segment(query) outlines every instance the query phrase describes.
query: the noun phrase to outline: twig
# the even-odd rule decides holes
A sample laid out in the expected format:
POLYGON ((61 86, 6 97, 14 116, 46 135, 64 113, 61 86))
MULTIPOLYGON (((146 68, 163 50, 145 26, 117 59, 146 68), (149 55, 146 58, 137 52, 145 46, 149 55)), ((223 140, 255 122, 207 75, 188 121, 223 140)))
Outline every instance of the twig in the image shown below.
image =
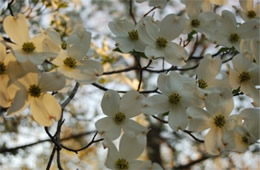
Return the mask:
POLYGON ((152 115, 152 117, 159 121, 163 123, 168 124, 168 121, 161 119, 159 117, 152 115))
POLYGON ((129 13, 132 19, 136 26, 137 23, 135 17, 133 13, 133 1, 131 0, 129 2, 129 13))
POLYGON ((102 73, 104 74, 102 75, 108 75, 115 74, 119 73, 126 72, 138 69, 136 66, 131 66, 133 67, 129 67, 124 69, 112 71, 102 73))
POLYGON ((185 130, 182 131, 187 134, 193 138, 195 140, 201 143, 204 143, 204 140, 199 139, 193 135, 191 131, 185 130))
POLYGON ((47 170, 49 170, 51 166, 52 162, 53 159, 56 151, 56 147, 54 144, 53 149, 50 156, 46 169, 47 170))
POLYGON ((205 155, 200 158, 196 160, 194 160, 185 165, 182 165, 173 167, 173 170, 181 170, 188 169, 192 166, 196 164, 206 160, 210 158, 212 158, 212 157, 208 155, 205 155))
POLYGON ((158 7, 153 7, 153 8, 148 11, 148 12, 143 15, 143 17, 146 17, 148 15, 158 7))
POLYGON ((8 6, 7 7, 10 12, 11 16, 14 16, 11 6, 13 4, 14 0, 11 0, 8 4, 8 6))
POLYGON ((62 108, 65 108, 74 97, 79 87, 79 83, 77 82, 75 85, 74 89, 72 91, 68 97, 61 105, 62 108))

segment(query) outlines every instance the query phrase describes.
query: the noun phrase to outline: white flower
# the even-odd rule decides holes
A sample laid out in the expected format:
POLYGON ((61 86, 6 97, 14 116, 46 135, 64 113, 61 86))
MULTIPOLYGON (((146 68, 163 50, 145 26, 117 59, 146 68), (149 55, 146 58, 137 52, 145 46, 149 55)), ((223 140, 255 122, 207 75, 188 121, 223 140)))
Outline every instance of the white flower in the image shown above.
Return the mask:
POLYGON ((143 97, 135 91, 130 91, 125 94, 121 100, 119 95, 116 91, 109 90, 104 94, 101 105, 103 111, 108 117, 103 118, 97 121, 95 125, 99 133, 107 137, 112 140, 118 138, 121 132, 121 129, 125 130, 123 131, 129 133, 142 132, 146 133, 147 129, 130 118, 134 117, 141 113, 142 99, 143 97))
POLYGON ((215 38, 217 42, 219 45, 223 45, 226 47, 235 47, 235 49, 239 50, 239 47, 241 39, 259 37, 259 31, 260 24, 259 20, 251 20, 244 23, 238 27, 237 26, 236 18, 235 18, 234 14, 226 10, 224 10, 220 19, 219 18, 219 22, 215 38))
POLYGON ((253 105, 256 106, 260 106, 260 102, 259 100, 260 94, 259 90, 257 90, 255 86, 260 84, 259 83, 259 65, 253 63, 253 58, 247 55, 245 55, 239 54, 234 57, 232 61, 234 68, 229 70, 228 74, 230 83, 234 90, 240 87, 240 91, 241 91, 249 96, 253 98, 254 102, 253 105))
POLYGON ((236 123, 232 130, 228 131, 224 133, 224 142, 228 144, 226 147, 228 150, 238 152, 245 152, 251 144, 255 143, 259 138, 259 128, 260 112, 259 108, 245 108, 247 109, 243 109, 236 117, 237 119, 235 123, 236 123))
POLYGON ((222 94, 216 93, 212 93, 210 94, 209 94, 205 101, 205 103, 207 111, 204 110, 200 108, 193 106, 188 108, 187 111, 190 120, 189 125, 189 130, 199 132, 207 129, 210 128, 209 132, 206 134, 205 139, 205 144, 207 152, 211 154, 216 155, 220 153, 220 151, 224 149, 223 135, 225 131, 229 128, 229 121, 228 117, 231 112, 233 109, 233 101, 232 94, 230 95, 231 101, 229 100, 224 100, 222 96, 224 95, 222 94))
POLYGON ((4 29, 7 34, 15 44, 9 42, 9 46, 11 46, 13 54, 14 54, 19 62, 25 62, 29 60, 30 61, 35 64, 42 64, 44 60, 50 57, 54 57, 58 54, 56 53, 51 52, 47 51, 44 51, 42 47, 44 42, 43 41, 42 37, 38 37, 30 38, 29 33, 28 27, 26 19, 23 14, 18 14, 18 16, 8 16, 4 19, 3 24, 4 29))
POLYGON ((240 5, 242 9, 239 9, 239 13, 241 17, 245 20, 251 20, 249 19, 259 18, 260 16, 260 3, 258 2, 259 3, 254 3, 254 0, 239 0, 240 5))
POLYGON ((129 52, 133 50, 140 52, 144 52, 145 46, 145 45, 139 37, 139 34, 137 30, 137 26, 136 26, 128 21, 126 20, 117 20, 112 22, 111 23, 110 21, 108 25, 110 29, 116 36, 114 39, 117 43, 117 45, 121 51, 125 53, 129 52))
POLYGON ((159 25, 158 24, 153 22, 149 17, 144 19, 139 23, 138 30, 140 37, 147 45, 145 49, 145 55, 150 58, 153 58, 164 57, 166 61, 173 65, 180 66, 182 66, 186 64, 186 59, 188 58, 188 54, 184 48, 177 44, 171 41, 176 38, 182 33, 185 26, 185 18, 181 16, 178 16, 174 14, 169 14, 161 21, 159 25))
POLYGON ((143 112, 150 115, 157 114, 166 113, 164 112, 169 112, 168 119, 170 127, 175 130, 181 129, 184 130, 188 122, 188 118, 186 114, 186 110, 188 106, 196 105, 197 106, 202 106, 202 100, 199 95, 199 93, 196 87, 195 81, 180 75, 180 74, 175 72, 171 72, 170 75, 161 74, 158 79, 158 86, 162 93, 162 94, 149 97, 144 100, 143 112))
POLYGON ((146 145, 146 136, 144 135, 137 140, 135 136, 131 136, 126 133, 125 132, 120 141, 119 148, 119 152, 115 145, 108 139, 106 137, 104 142, 106 147, 107 146, 108 147, 108 151, 107 158, 105 163, 106 167, 115 170, 135 170, 139 169, 145 165, 145 162, 137 160, 138 156, 142 153, 146 145))
POLYGON ((43 73, 40 75, 36 72, 29 72, 23 77, 17 80, 19 84, 18 85, 20 88, 16 93, 15 97, 11 106, 8 111, 8 115, 12 115, 19 112, 23 111, 29 104, 32 114, 33 118, 41 125, 46 126, 51 126, 53 123, 53 119, 57 121, 60 119, 61 113, 61 108, 59 104, 55 98, 51 95, 46 92, 49 91, 57 91, 65 86, 65 81, 64 77, 59 75, 55 73, 43 73))
POLYGON ((60 50, 59 54, 52 62, 53 64, 57 66, 56 70, 64 75, 69 79, 73 79, 80 82, 81 83, 88 84, 92 83, 96 81, 97 77, 103 73, 103 69, 102 65, 98 62, 93 60, 85 59, 86 54, 89 49, 90 45, 91 37, 91 33, 86 31, 85 31, 84 27, 78 26, 74 31, 68 38, 68 39, 66 43, 66 50, 60 50))

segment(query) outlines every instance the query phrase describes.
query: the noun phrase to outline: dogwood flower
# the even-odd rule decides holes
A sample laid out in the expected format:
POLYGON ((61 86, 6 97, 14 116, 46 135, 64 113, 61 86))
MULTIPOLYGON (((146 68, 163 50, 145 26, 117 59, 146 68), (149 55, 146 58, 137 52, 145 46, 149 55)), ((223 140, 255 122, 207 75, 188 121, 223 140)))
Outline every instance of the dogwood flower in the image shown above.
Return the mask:
POLYGON ((190 121, 189 122, 189 130, 199 132, 207 129, 210 128, 209 132, 206 134, 205 139, 205 146, 208 153, 211 154, 216 155, 220 153, 220 151, 224 149, 223 135, 225 131, 229 128, 229 122, 228 117, 232 110, 234 105, 229 102, 226 102, 226 100, 223 100, 222 94, 216 93, 213 93, 209 94, 205 101, 205 104, 207 111, 195 106, 192 106, 187 109, 187 113, 189 116, 190 121))
POLYGON ((66 50, 60 50, 59 54, 52 62, 53 64, 57 66, 56 70, 64 75, 69 79, 73 79, 82 83, 89 84, 93 82, 97 79, 97 77, 103 73, 103 69, 102 65, 98 62, 93 60, 88 59, 84 59, 89 48, 90 47, 91 33, 86 31, 83 27, 79 26, 80 27, 76 27, 75 31, 69 36, 67 41, 66 44, 66 50))
POLYGON ((119 49, 125 53, 129 52, 133 50, 140 52, 144 52, 145 46, 145 45, 139 37, 139 34, 137 30, 137 26, 136 26, 132 23, 126 20, 117 20, 112 22, 111 23, 110 21, 108 25, 110 29, 116 36, 114 39, 116 42, 119 49))
POLYGON ((65 86, 65 81, 64 77, 56 73, 43 73, 40 75, 36 72, 29 72, 23 77, 17 80, 19 84, 18 85, 20 89, 16 92, 15 97, 11 106, 8 110, 8 115, 12 115, 21 111, 30 105, 30 109, 33 117, 35 121, 44 126, 51 126, 53 123, 53 119, 57 121, 60 119, 61 113, 61 108, 59 104, 55 98, 50 94, 46 92, 51 91, 57 91, 65 86))
POLYGON ((140 36, 144 43, 148 44, 147 45, 145 49, 145 55, 150 58, 153 58, 164 57, 166 61, 172 64, 177 66, 181 66, 185 65, 186 62, 185 62, 188 57, 188 53, 187 52, 184 48, 177 44, 171 41, 178 37, 183 31, 183 30, 185 26, 185 21, 184 17, 175 15, 176 14, 169 14, 158 24, 154 23, 149 16, 147 19, 143 19, 140 23, 138 27, 138 32, 140 36))
POLYGON ((134 117, 141 113, 142 99, 143 97, 135 91, 130 91, 125 94, 121 100, 118 93, 114 91, 110 90, 104 94, 101 104, 101 105, 103 112, 108 116, 106 117, 101 119, 96 122, 95 125, 97 129, 100 134, 107 137, 111 140, 113 140, 119 137, 121 132, 122 128, 126 134, 126 132, 130 133, 141 132, 147 133, 147 129, 130 118, 134 117))
POLYGON ((241 17, 245 20, 248 20, 253 19, 258 17, 259 19, 260 13, 260 4, 259 2, 254 5, 254 0, 239 0, 240 5, 242 9, 239 10, 239 13, 241 17))
POLYGON ((259 132, 259 126, 260 112, 259 108, 246 108, 241 111, 237 116, 236 114, 237 118, 236 123, 232 130, 229 131, 224 134, 224 139, 227 144, 226 149, 237 152, 245 152, 251 144, 255 143, 259 138, 260 137, 259 132))
POLYGON ((162 94, 152 96, 145 99, 143 107, 143 112, 150 115, 159 114, 169 112, 168 119, 169 125, 172 129, 177 130, 179 129, 184 130, 188 123, 188 118, 186 114, 186 110, 188 106, 196 105, 197 106, 202 106, 202 100, 196 87, 195 81, 192 79, 183 76, 176 72, 172 72, 168 75, 162 74, 158 77, 158 82, 157 80, 158 87, 162 92, 162 94))
POLYGON ((229 70, 228 73, 230 83, 234 90, 240 87, 240 91, 241 91, 249 96, 253 98, 254 102, 253 103, 254 106, 260 106, 259 95, 260 97, 260 92, 257 90, 255 86, 260 84, 259 83, 259 65, 253 63, 253 58, 247 55, 238 54, 238 55, 234 57, 232 61, 234 68, 229 70))
POLYGON ((29 33, 27 22, 25 16, 21 14, 16 15, 18 16, 8 16, 4 19, 3 24, 4 29, 7 34, 15 43, 15 44, 11 43, 7 44, 11 47, 13 53, 16 57, 16 59, 20 62, 24 62, 28 61, 28 60, 37 65, 42 64, 44 60, 50 57, 54 57, 58 54, 51 52, 47 51, 43 51, 43 43, 48 43, 44 41, 39 37, 30 38, 29 33))
POLYGON ((106 167, 115 170, 134 170, 139 169, 145 165, 145 161, 136 160, 138 157, 143 151, 145 147, 146 143, 146 137, 145 135, 139 136, 139 137, 138 141, 135 136, 131 136, 127 134, 129 133, 124 133, 120 141, 119 147, 119 151, 115 146, 109 139, 105 138, 105 140, 104 144, 108 147, 108 151, 107 158, 105 163, 106 167))
POLYGON ((216 40, 218 44, 223 45, 227 47, 235 47, 238 51, 241 39, 245 39, 250 38, 259 37, 259 31, 260 24, 259 20, 251 20, 244 23, 238 27, 237 26, 236 18, 235 18, 234 14, 226 10, 224 10, 220 19, 219 20, 219 24, 216 33, 215 40, 216 40))

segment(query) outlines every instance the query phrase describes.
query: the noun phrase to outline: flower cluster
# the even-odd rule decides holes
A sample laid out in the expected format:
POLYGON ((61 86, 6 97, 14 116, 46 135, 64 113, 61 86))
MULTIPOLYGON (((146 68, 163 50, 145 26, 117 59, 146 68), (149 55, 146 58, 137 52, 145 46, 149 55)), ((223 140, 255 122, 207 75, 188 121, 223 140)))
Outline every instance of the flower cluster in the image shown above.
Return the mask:
MULTIPOLYGON (((135 70, 140 75, 139 84, 137 90, 130 90, 121 95, 116 91, 101 87, 105 91, 101 103, 102 112, 107 115, 94 123, 98 132, 104 139, 104 146, 109 149, 105 165, 110 169, 123 170, 147 169, 161 170, 161 166, 150 161, 142 161, 137 159, 146 148, 148 128, 134 119, 143 113, 147 117, 152 116, 169 125, 172 130, 193 133, 205 131, 204 141, 206 150, 209 154, 218 155, 225 151, 244 152, 259 139, 260 100, 259 79, 259 36, 259 3, 255 7, 253 1, 239 1, 242 8, 238 11, 242 21, 237 22, 237 17, 230 10, 224 10, 217 14, 213 9, 213 5, 224 5, 226 0, 182 0, 186 8, 185 13, 172 13, 167 15, 161 20, 156 20, 148 14, 134 24, 125 19, 111 21, 108 26, 115 37, 116 51, 133 55, 136 62, 134 66, 124 70, 135 70), (160 73, 157 79, 156 90, 148 92, 144 90, 142 95, 143 71, 154 73, 160 73), (245 95, 252 101, 250 106, 239 111, 235 110, 236 103, 235 96, 245 95), (203 44, 200 56, 195 57, 196 49, 192 51, 189 45, 194 39, 196 35, 195 45, 197 49, 199 43, 203 44), (154 70, 151 64, 156 62, 162 58, 163 66, 162 70, 154 70), (209 50, 204 52, 209 43, 219 49, 216 53, 209 50), (118 148, 114 143, 116 139, 120 140, 118 148), (169 69, 165 69, 165 60, 170 67, 169 69), (150 63, 143 67, 143 61, 150 63), (188 70, 194 71, 187 75, 188 70)), ((99 76, 104 75, 102 64, 86 56, 91 44, 91 34, 81 25, 76 26, 69 36, 62 40, 58 33, 51 29, 43 30, 38 34, 31 38, 25 15, 19 14, 15 16, 7 16, 2 23, 9 40, 7 41, 0 37, 0 107, 8 108, 7 115, 13 115, 22 111, 29 106, 35 121, 44 126, 51 126, 54 120, 60 120, 63 109, 54 95, 63 89, 68 81, 75 81, 83 85, 94 83, 95 86, 100 87, 95 82, 99 76), (48 69, 44 68, 42 64, 48 64, 48 69)), ((148 5, 163 9, 167 4, 167 0, 156 1, 150 0, 148 5)), ((135 0, 140 3, 145 0, 135 0)))
POLYGON ((66 41, 62 42, 59 34, 53 30, 47 29, 33 37, 29 36, 29 30, 27 20, 23 14, 19 14, 16 16, 9 16, 4 19, 3 24, 4 29, 9 38, 9 42, 5 42, 1 37, 0 49, 1 47, 0 70, 1 81, 0 98, 0 106, 8 109, 6 114, 11 115, 21 112, 30 105, 30 110, 35 121, 44 126, 51 126, 54 120, 58 121, 61 116, 62 109, 55 96, 50 93, 55 92, 54 94, 64 88, 66 81, 76 80, 81 83, 89 84, 95 81, 99 75, 103 73, 102 65, 96 61, 89 59, 85 57, 90 45, 91 37, 91 33, 88 32, 81 26, 76 27, 66 41), (51 68, 47 69, 42 69, 41 65, 45 63, 51 64, 51 68))

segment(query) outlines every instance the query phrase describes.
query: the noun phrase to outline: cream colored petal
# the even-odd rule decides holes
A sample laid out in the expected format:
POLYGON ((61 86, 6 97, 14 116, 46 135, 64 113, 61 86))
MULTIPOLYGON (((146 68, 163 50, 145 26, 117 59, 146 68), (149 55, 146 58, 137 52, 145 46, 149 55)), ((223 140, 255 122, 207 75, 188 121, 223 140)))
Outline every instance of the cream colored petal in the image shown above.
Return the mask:
POLYGON ((22 14, 18 14, 18 16, 8 16, 4 19, 3 26, 5 31, 8 35, 15 43, 19 44, 23 45, 22 44, 30 39, 29 34, 29 32, 27 22, 25 16, 22 14))
POLYGON ((169 111, 170 107, 168 100, 168 97, 164 95, 155 95, 144 99, 143 103, 143 107, 142 111, 147 114, 150 115, 159 114, 164 113, 169 111))
POLYGON ((142 103, 143 96, 137 92, 135 91, 129 91, 124 95, 120 101, 120 111, 126 115, 126 118, 130 118, 139 115, 141 113, 142 103))
POLYGON ((175 131, 180 130, 184 130, 188 124, 188 117, 186 113, 185 108, 181 107, 175 107, 174 110, 169 112, 168 118, 169 126, 175 131))
POLYGON ((219 128, 211 128, 207 135, 205 137, 205 144, 207 152, 212 155, 216 155, 220 154, 220 153, 223 148, 223 144, 222 140, 223 134, 223 130, 219 128))

